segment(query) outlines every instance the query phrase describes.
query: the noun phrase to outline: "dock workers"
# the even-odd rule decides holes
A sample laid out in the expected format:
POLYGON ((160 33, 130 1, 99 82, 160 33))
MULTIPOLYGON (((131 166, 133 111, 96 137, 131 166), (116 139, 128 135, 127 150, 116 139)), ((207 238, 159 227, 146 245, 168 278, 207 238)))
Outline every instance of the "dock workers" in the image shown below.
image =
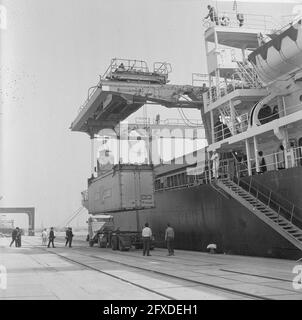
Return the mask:
POLYGON ((207 6, 207 7, 209 11, 207 16, 203 19, 207 19, 210 18, 211 22, 215 22, 216 25, 220 24, 218 22, 218 16, 214 7, 210 5, 207 6))
POLYGON ((42 236, 41 234, 42 240, 42 245, 46 246, 47 244, 47 238, 48 234, 46 229, 45 228, 42 232, 42 236))
POLYGON ((48 248, 50 247, 50 244, 52 244, 52 247, 55 248, 54 243, 55 236, 54 229, 55 228, 51 227, 49 235, 49 239, 48 248))
POLYGON ((167 227, 165 233, 165 239, 167 243, 168 255, 169 256, 174 256, 174 239, 175 235, 174 230, 170 225, 168 222, 167 227))
POLYGON ((23 231, 19 228, 17 228, 18 230, 16 238, 16 247, 21 247, 22 232, 23 231))
POLYGON ((67 227, 66 233, 65 240, 66 238, 65 248, 69 243, 69 247, 73 246, 72 245, 72 240, 74 235, 73 234, 72 229, 70 226, 68 229, 67 227))
POLYGON ((143 249, 143 255, 144 257, 147 253, 147 256, 151 256, 149 252, 150 250, 150 245, 152 237, 152 232, 151 228, 150 228, 148 223, 145 223, 145 226, 142 231, 143 249))
POLYGON ((12 240, 10 244, 10 248, 14 242, 16 247, 21 247, 21 231, 17 226, 12 232, 12 240))

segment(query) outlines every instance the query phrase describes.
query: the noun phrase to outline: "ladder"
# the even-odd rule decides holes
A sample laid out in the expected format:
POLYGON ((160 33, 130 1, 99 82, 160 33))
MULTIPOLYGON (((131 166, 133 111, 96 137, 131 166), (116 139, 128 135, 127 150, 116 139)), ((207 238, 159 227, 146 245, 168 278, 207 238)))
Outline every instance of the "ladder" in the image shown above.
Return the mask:
POLYGON ((247 86, 251 88, 262 88, 262 85, 260 81, 256 72, 248 62, 246 62, 236 61, 238 67, 237 72, 238 75, 242 82, 247 86))

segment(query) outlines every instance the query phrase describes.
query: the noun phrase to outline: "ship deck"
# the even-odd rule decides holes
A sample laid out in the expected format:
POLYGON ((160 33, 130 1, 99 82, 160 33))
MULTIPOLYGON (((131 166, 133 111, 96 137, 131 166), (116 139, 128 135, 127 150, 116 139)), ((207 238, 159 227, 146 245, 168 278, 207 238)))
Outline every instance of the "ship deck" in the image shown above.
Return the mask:
POLYGON ((302 299, 302 289, 296 291, 293 286, 294 273, 293 268, 298 265, 295 261, 216 254, 176 250, 174 257, 168 256, 165 249, 155 249, 150 257, 143 257, 141 250, 135 250, 128 252, 121 252, 97 247, 89 248, 83 236, 75 235, 74 248, 64 248, 64 236, 57 237, 56 249, 48 249, 41 246, 41 237, 23 237, 23 244, 22 248, 9 247, 10 238, 0 238, 0 265, 4 265, 7 270, 7 290, 0 289, 0 299, 23 300, 59 300, 63 299, 74 300, 84 299, 99 300, 240 300, 265 300, 302 299))

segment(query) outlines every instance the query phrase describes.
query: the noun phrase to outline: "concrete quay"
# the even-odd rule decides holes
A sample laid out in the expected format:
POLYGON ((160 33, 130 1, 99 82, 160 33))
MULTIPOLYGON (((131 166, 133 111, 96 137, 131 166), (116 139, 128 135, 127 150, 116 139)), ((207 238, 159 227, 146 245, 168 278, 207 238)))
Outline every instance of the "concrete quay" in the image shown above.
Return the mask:
MULTIPOLYGON (((176 256, 167 256, 166 249, 155 249, 150 257, 143 257, 141 250, 132 250, 128 252, 113 251, 109 249, 95 247, 90 248, 83 237, 75 235, 75 240, 72 248, 65 248, 63 236, 57 238, 55 249, 42 247, 40 237, 23 237, 23 244, 21 248, 9 247, 10 238, 0 238, 0 266, 4 266, 7 271, 7 289, 2 288, 0 283, 0 300, 252 300, 256 299, 289 300, 302 300, 302 289, 293 287, 293 281, 298 274, 293 273, 293 268, 302 264, 294 261, 251 257, 224 255, 215 255, 198 252, 176 250, 176 256)), ((1 273, 2 281, 5 274, 1 273)))

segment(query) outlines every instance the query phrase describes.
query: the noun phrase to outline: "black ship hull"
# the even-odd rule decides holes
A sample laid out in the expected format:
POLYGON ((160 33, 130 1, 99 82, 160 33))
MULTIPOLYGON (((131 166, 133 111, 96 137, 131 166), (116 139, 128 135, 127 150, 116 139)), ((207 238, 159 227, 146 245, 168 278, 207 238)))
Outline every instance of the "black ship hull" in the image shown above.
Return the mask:
MULTIPOLYGON (((193 187, 155 192, 155 198, 156 208, 137 212, 122 212, 114 214, 115 225, 119 226, 121 230, 136 230, 141 228, 145 222, 150 222, 158 247, 165 247, 164 234, 167 222, 173 226, 176 234, 175 247, 179 249, 205 251, 208 244, 215 243, 220 253, 291 259, 298 259, 302 257, 302 253, 288 241, 252 213, 233 198, 228 198, 218 192, 209 185, 201 185, 193 187)), ((302 188, 302 167, 285 170, 269 172, 263 175, 255 176, 255 179, 282 195, 298 207, 302 208, 301 192, 302 188)), ((302 217, 298 218, 302 221, 302 217)))

